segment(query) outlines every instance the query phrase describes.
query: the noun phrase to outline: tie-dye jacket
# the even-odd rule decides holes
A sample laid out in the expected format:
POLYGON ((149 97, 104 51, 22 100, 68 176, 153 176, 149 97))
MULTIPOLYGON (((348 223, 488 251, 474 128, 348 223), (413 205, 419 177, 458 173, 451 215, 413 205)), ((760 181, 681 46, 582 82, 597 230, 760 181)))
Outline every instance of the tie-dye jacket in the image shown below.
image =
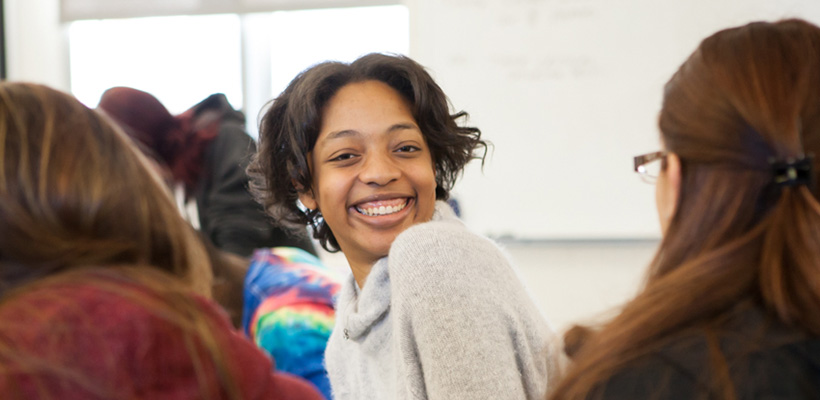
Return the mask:
POLYGON ((244 292, 243 331, 275 360, 277 370, 287 372, 310 380, 329 400, 330 389, 326 371, 324 367, 324 353, 327 341, 334 325, 334 298, 340 287, 340 279, 334 272, 323 265, 319 259, 303 250, 291 247, 278 247, 270 249, 257 250, 252 257, 250 267, 245 279, 244 292))

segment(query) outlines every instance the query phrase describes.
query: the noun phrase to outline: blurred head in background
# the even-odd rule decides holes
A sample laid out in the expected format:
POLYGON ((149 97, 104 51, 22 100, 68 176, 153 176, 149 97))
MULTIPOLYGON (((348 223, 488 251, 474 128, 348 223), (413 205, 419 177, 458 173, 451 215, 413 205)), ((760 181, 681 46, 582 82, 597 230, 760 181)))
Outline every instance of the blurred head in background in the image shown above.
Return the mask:
POLYGON ((147 265, 183 278, 194 289, 203 294, 210 293, 211 271, 205 251, 195 232, 182 220, 173 201, 157 175, 127 137, 104 117, 86 107, 69 95, 40 85, 4 82, 0 84, 0 238, 0 291, 54 273, 79 267, 124 264, 147 265))

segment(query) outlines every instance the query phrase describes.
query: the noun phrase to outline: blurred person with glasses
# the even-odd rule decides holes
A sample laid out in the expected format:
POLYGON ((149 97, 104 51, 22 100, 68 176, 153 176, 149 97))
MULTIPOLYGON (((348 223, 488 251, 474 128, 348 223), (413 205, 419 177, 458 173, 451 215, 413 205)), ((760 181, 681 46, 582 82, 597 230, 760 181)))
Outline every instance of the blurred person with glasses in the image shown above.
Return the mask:
POLYGON ((666 84, 659 121, 663 150, 635 157, 634 170, 656 186, 656 201, 663 238, 649 268, 643 289, 615 317, 599 326, 571 328, 564 338, 573 361, 549 399, 795 399, 820 398, 820 218, 814 154, 820 154, 820 28, 805 21, 793 19, 773 23, 759 22, 720 31, 705 39, 666 84))

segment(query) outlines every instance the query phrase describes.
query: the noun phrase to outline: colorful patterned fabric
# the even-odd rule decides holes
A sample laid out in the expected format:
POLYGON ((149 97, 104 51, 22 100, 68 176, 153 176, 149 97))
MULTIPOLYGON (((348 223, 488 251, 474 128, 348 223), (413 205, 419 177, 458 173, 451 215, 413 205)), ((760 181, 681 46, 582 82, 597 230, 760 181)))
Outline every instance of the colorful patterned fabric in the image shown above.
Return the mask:
POLYGON ((303 250, 291 247, 278 247, 271 249, 258 250, 254 253, 245 281, 244 290, 243 331, 275 360, 277 370, 287 372, 310 380, 329 400, 330 389, 326 371, 324 367, 324 350, 334 324, 335 314, 333 307, 334 298, 340 287, 340 278, 331 270, 324 266, 318 258, 303 250))

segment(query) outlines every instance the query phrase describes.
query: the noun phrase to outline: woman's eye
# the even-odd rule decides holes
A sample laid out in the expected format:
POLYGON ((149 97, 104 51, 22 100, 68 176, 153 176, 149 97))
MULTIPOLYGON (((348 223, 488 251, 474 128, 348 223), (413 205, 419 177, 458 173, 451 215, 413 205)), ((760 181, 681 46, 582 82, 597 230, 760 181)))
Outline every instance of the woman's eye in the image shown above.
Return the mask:
POLYGON ((422 150, 419 147, 411 145, 406 145, 397 149, 398 152, 414 152, 422 150))
POLYGON ((355 157, 355 155, 350 153, 346 153, 339 155, 329 160, 332 161, 344 161, 349 160, 355 157))

